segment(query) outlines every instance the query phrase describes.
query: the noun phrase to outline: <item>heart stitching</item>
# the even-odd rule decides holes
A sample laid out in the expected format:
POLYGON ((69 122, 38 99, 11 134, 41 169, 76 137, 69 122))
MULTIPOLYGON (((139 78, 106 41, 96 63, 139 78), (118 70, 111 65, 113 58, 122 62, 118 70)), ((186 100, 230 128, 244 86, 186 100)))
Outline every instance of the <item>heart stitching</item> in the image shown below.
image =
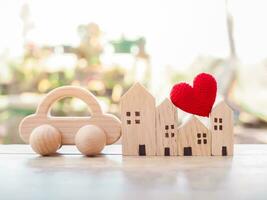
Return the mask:
POLYGON ((172 89, 170 94, 170 98, 174 105, 184 111, 193 114, 201 116, 208 117, 210 113, 216 98, 217 88, 217 83, 215 79, 212 75, 205 73, 201 73, 195 77, 193 83, 193 87, 186 83, 181 83, 174 85, 172 89))

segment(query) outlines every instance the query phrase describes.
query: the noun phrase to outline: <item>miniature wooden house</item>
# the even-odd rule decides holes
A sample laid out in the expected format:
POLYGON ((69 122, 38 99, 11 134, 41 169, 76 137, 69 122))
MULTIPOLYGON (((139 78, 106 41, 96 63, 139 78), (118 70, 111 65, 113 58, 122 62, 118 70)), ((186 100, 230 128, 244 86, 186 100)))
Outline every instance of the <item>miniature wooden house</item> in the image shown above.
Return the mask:
POLYGON ((177 149, 177 145, 178 123, 178 116, 176 107, 175 107, 169 99, 165 99, 158 107, 157 105, 156 114, 156 131, 157 151, 157 155, 163 156, 173 156, 178 155, 177 149))
POLYGON ((137 83, 129 89, 123 96, 120 101, 121 105, 122 136, 122 147, 123 155, 138 155, 142 156, 149 155, 156 155, 156 131, 155 114, 156 110, 155 105, 155 99, 141 84, 137 83))
POLYGON ((178 154, 182 156, 206 156, 211 155, 211 136, 210 132, 206 126, 194 116, 192 116, 189 120, 178 128, 178 154))
POLYGON ((224 102, 226 101, 222 101, 212 109, 212 111, 210 115, 211 125, 210 130, 211 128, 212 138, 212 155, 223 155, 221 156, 233 155, 233 112, 231 108, 224 102))

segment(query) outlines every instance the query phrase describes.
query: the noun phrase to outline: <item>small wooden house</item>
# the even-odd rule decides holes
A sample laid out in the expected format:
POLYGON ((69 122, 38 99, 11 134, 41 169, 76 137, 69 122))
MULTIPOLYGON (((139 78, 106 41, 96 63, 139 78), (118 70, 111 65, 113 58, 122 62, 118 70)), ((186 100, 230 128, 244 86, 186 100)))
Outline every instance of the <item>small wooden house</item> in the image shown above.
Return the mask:
POLYGON ((138 155, 142 156, 149 155, 156 155, 156 131, 155 114, 156 110, 155 105, 155 98, 140 84, 136 82, 122 97, 120 103, 121 110, 122 132, 122 147, 123 155, 138 155))
POLYGON ((233 134, 233 112, 231 108, 224 102, 226 101, 222 101, 212 109, 210 116, 210 120, 211 127, 210 127, 212 135, 212 155, 223 155, 221 156, 233 155, 233 139, 234 141, 233 134))
POLYGON ((157 151, 157 155, 164 156, 173 156, 178 155, 177 149, 177 145, 178 123, 178 116, 176 107, 175 107, 169 99, 165 99, 161 104, 157 106, 156 113, 156 131, 157 151))
POLYGON ((207 156, 211 155, 211 136, 210 132, 206 126, 198 119, 194 116, 191 116, 188 121, 187 121, 182 125, 178 128, 178 154, 182 156, 207 156))

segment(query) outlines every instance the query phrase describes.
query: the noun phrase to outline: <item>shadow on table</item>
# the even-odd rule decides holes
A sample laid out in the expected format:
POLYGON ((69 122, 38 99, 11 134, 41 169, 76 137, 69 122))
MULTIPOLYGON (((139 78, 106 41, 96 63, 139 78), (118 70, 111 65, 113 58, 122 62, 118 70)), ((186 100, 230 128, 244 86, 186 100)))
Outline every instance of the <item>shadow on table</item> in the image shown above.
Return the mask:
POLYGON ((80 154, 68 155, 56 154, 52 156, 37 156, 28 160, 27 165, 32 168, 36 168, 46 170, 54 170, 59 169, 57 170, 82 169, 100 169, 104 168, 117 167, 121 163, 120 159, 117 159, 113 156, 101 155, 93 157, 90 157, 84 156, 80 154))

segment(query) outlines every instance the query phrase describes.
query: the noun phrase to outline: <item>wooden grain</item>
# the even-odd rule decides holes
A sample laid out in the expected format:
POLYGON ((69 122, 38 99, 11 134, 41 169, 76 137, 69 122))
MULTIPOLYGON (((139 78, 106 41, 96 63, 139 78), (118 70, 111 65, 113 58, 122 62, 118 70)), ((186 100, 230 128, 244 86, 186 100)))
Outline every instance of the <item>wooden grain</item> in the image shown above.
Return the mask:
POLYGON ((157 151, 157 155, 161 156, 165 155, 165 148, 169 148, 170 150, 170 155, 173 156, 178 155, 178 146, 177 142, 178 134, 178 116, 176 107, 175 107, 169 99, 165 99, 161 104, 157 106, 156 113, 156 131, 157 151))
POLYGON ((209 156, 185 157, 177 156, 165 157, 161 156, 145 157, 139 157, 133 156, 125 157, 121 156, 121 145, 116 145, 106 146, 102 155, 94 158, 82 156, 73 145, 63 146, 59 151, 62 155, 54 157, 41 157, 35 154, 28 145, 0 145, 0 183, 1 199, 6 200, 19 200, 23 199, 32 200, 56 200, 61 199, 70 200, 77 199, 81 200, 88 199, 130 200, 143 199, 149 200, 160 199, 176 199, 189 200, 193 199, 204 200, 214 199, 219 200, 231 199, 238 200, 248 200, 252 199, 265 200, 267 195, 266 185, 267 175, 267 145, 235 145, 235 154, 233 157, 209 156))
POLYGON ((222 101, 212 109, 212 111, 210 115, 210 128, 212 135, 212 155, 222 155, 222 150, 223 146, 227 147, 227 155, 233 155, 233 144, 234 140, 233 131, 233 112, 231 108, 223 101, 222 101))
POLYGON ((82 127, 77 133, 75 137, 75 144, 79 151, 88 156, 94 156, 99 154, 103 149, 106 144, 106 136, 103 130, 93 125, 89 125, 82 127))
POLYGON ((21 121, 19 128, 20 135, 24 142, 28 143, 31 134, 34 128, 44 124, 48 124, 54 127, 61 133, 62 139, 62 144, 74 144, 75 135, 80 128, 87 125, 95 125, 104 130, 107 137, 106 144, 112 144, 120 138, 121 134, 120 120, 114 116, 109 114, 104 114, 98 102, 92 93, 87 90, 80 87, 70 86, 64 86, 54 90, 47 94, 45 98, 41 101, 37 109, 36 113, 25 118, 21 121), (53 103, 65 97, 75 97, 80 99, 84 101, 88 106, 91 111, 91 117, 54 117, 50 115, 50 109, 53 103))
POLYGON ((145 145, 146 151, 146 155, 156 155, 156 140, 155 125, 156 127, 155 118, 155 99, 141 84, 137 83, 131 87, 121 99, 120 104, 121 115, 122 127, 122 137, 123 151, 123 155, 139 155, 139 145, 145 145))
POLYGON ((33 150, 37 153, 45 156, 48 155, 54 154, 61 146, 61 135, 58 131, 58 130, 51 126, 46 124, 44 124, 34 129, 30 137, 30 144, 33 150))
POLYGON ((178 153, 180 156, 184 155, 184 148, 189 147, 193 148, 192 149, 192 155, 195 156, 206 156, 211 155, 211 136, 210 132, 206 126, 198 119, 193 115, 187 120, 187 121, 178 128, 178 153), (201 144, 198 144, 198 140, 201 140, 201 144), (205 138, 203 134, 207 134, 205 138), (204 144, 204 140, 206 140, 206 144, 204 144), (198 134, 200 134, 200 136, 198 139, 198 134))

